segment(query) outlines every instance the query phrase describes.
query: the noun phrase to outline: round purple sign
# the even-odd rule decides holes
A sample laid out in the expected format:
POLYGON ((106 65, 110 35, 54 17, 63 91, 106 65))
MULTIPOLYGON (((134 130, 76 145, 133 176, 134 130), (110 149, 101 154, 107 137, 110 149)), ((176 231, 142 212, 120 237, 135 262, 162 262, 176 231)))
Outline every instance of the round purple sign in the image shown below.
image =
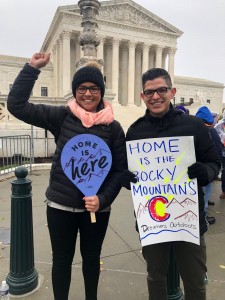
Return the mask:
POLYGON ((80 134, 70 139, 65 145, 62 151, 61 156, 61 165, 63 170, 65 174, 80 191, 86 196, 92 196, 96 194, 110 170, 112 163, 112 157, 111 152, 108 146, 105 141, 98 137, 94 135, 90 134, 80 134))

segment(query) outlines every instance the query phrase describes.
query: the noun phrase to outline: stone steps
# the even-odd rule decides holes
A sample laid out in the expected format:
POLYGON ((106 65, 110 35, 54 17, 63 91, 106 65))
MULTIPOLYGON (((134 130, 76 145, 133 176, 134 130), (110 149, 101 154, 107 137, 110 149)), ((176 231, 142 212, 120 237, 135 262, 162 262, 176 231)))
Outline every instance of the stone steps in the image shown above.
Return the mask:
POLYGON ((126 132, 129 126, 140 117, 144 115, 145 111, 145 107, 143 106, 129 105, 131 106, 122 106, 119 104, 112 104, 113 109, 114 113, 115 119, 120 122, 125 132, 126 132))

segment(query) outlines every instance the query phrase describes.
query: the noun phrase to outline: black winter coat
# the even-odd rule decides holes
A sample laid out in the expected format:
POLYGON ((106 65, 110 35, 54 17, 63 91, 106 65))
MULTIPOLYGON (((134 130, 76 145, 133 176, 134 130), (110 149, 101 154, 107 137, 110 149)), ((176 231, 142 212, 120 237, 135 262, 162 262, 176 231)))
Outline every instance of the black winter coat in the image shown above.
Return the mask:
POLYGON ((115 121, 109 125, 96 125, 89 128, 85 128, 79 119, 73 115, 68 107, 60 106, 53 106, 41 104, 35 105, 28 102, 34 84, 38 77, 40 71, 26 64, 19 74, 14 83, 8 97, 7 107, 10 113, 19 119, 29 124, 49 130, 55 138, 56 148, 51 169, 49 185, 46 192, 46 197, 50 200, 59 204, 75 208, 84 208, 84 202, 82 199, 84 196, 65 175, 62 169, 60 159, 62 150, 67 141, 79 134, 85 134, 89 133, 97 136, 104 140, 110 148, 112 155, 112 166, 97 194, 100 201, 100 210, 110 206, 118 194, 121 188, 120 180, 122 172, 126 166, 126 156, 125 137, 124 132, 119 122, 115 121))
MULTIPOLYGON (((171 103, 169 112, 162 118, 152 117, 147 109, 145 114, 129 127, 126 137, 127 141, 142 139, 156 138, 180 136, 193 136, 196 155, 196 161, 203 163, 207 167, 208 175, 208 183, 214 180, 218 175, 220 168, 220 159, 215 148, 214 142, 212 140, 208 130, 202 121, 197 117, 185 114, 180 110, 173 108, 171 103)), ((201 186, 198 185, 199 209, 200 235, 207 231, 207 226, 205 218, 204 205, 204 195, 201 186)))

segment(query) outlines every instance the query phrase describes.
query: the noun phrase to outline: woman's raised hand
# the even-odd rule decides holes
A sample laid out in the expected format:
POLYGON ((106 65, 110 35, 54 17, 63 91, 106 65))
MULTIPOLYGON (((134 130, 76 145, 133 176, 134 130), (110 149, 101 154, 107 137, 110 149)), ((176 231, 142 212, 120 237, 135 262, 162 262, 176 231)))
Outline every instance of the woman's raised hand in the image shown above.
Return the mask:
POLYGON ((33 67, 37 69, 39 69, 46 66, 49 63, 50 59, 50 53, 45 53, 41 52, 39 53, 35 53, 30 60, 29 64, 33 67))

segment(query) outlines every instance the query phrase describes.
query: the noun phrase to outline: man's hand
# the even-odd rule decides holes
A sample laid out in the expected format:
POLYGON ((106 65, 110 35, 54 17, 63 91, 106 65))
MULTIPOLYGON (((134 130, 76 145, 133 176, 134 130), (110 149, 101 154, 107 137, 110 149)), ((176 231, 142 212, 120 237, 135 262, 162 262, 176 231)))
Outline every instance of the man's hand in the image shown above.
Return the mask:
POLYGON ((203 163, 197 162, 188 167, 188 171, 187 172, 190 179, 197 178, 198 183, 202 186, 204 186, 208 184, 209 182, 208 174, 206 166, 203 163))
POLYGON ((136 183, 137 181, 136 175, 127 169, 128 170, 124 170, 121 176, 121 185, 130 191, 131 187, 130 183, 133 182, 131 183, 136 183))
POLYGON ((50 53, 35 53, 30 60, 29 64, 33 67, 37 69, 39 69, 46 66, 49 63, 50 59, 50 53))

